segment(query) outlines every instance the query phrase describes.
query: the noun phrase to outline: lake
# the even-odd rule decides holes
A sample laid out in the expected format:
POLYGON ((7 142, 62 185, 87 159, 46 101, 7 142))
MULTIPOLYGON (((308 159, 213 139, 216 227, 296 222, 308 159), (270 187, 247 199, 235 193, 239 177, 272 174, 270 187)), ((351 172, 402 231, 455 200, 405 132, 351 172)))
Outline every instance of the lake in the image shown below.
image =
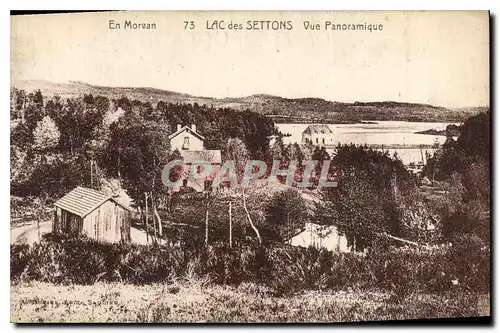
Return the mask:
MULTIPOLYGON (((432 145, 436 143, 443 144, 446 140, 445 136, 441 136, 421 134, 414 134, 417 132, 432 129, 439 130, 443 130, 449 125, 454 123, 407 122, 403 121, 375 121, 377 124, 369 124, 365 123, 357 124, 327 124, 333 132, 332 136, 335 145, 339 143, 344 144, 348 144, 353 143, 359 145, 363 144, 372 145, 389 145, 393 144, 416 145, 432 145)), ((414 163, 425 162, 425 152, 432 153, 436 150, 431 148, 419 149, 411 149, 387 149, 392 156, 395 151, 402 160, 404 164, 414 163)), ((284 123, 275 125, 284 134, 291 134, 283 139, 285 144, 292 143, 301 143, 302 139, 302 132, 311 124, 290 124, 284 123)), ((329 148, 329 152, 333 151, 329 148)))

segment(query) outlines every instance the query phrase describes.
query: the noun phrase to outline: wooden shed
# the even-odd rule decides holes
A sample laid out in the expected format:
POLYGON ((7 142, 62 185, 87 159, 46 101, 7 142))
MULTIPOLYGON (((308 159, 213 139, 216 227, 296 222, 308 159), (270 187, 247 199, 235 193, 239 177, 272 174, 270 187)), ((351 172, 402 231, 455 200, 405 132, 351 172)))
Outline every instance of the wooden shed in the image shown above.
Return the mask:
POLYGON ((112 242, 130 242, 130 227, 131 213, 130 208, 118 201, 112 196, 92 189, 81 187, 77 187, 56 202, 55 207, 53 229, 53 233, 74 237, 82 235, 101 241, 112 242))

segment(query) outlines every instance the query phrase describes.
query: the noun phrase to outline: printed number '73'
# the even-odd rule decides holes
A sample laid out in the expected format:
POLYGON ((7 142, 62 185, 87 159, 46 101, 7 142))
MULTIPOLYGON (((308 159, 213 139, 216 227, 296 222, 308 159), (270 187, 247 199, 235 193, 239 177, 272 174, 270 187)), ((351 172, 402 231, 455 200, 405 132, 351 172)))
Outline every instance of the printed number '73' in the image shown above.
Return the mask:
POLYGON ((184 21, 185 26, 184 27, 185 31, 187 29, 191 30, 195 28, 195 26, 194 21, 184 21))

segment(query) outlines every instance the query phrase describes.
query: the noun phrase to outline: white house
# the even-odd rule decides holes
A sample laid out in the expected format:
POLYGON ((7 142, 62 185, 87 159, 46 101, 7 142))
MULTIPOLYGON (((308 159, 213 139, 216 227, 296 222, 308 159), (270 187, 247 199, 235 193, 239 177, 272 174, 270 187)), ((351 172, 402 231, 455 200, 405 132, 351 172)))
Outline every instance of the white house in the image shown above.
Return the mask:
POLYGON ((330 251, 351 252, 351 250, 348 245, 347 238, 339 233, 336 227, 332 226, 324 226, 313 223, 305 223, 305 226, 297 233, 289 239, 288 244, 295 246, 307 247, 312 246, 318 248, 318 249, 325 248, 330 251))
POLYGON ((178 123, 176 132, 172 133, 169 137, 171 148, 173 150, 178 149, 184 161, 184 176, 183 187, 190 187, 199 192, 200 192, 206 189, 213 178, 213 175, 219 170, 221 163, 221 150, 204 150, 204 142, 205 138, 198 132, 197 133, 196 125, 192 124, 191 127, 185 126, 183 127, 178 123), (208 178, 192 180, 188 179, 189 170, 193 164, 200 165, 210 165, 212 171, 208 178))
POLYGON ((307 127, 302 133, 302 144, 306 144, 311 143, 314 145, 324 146, 325 145, 333 145, 333 133, 331 129, 327 125, 323 124, 312 124, 307 127))
POLYGON ((196 131, 196 125, 192 124, 191 127, 186 126, 182 127, 179 123, 177 126, 177 131, 168 136, 172 150, 178 149, 179 151, 186 150, 196 151, 200 151, 204 150, 204 138, 201 134, 196 131))

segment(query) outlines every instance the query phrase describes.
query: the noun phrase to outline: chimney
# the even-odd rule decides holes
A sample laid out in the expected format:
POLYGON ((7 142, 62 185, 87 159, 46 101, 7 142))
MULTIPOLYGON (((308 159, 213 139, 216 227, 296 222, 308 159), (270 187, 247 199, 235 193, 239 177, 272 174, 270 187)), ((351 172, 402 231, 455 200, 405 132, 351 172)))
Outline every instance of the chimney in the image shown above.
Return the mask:
POLYGON ((181 128, 182 127, 181 124, 177 124, 177 130, 178 132, 181 128))
POLYGON ((191 124, 191 128, 193 132, 196 132, 196 125, 195 124, 191 124))

